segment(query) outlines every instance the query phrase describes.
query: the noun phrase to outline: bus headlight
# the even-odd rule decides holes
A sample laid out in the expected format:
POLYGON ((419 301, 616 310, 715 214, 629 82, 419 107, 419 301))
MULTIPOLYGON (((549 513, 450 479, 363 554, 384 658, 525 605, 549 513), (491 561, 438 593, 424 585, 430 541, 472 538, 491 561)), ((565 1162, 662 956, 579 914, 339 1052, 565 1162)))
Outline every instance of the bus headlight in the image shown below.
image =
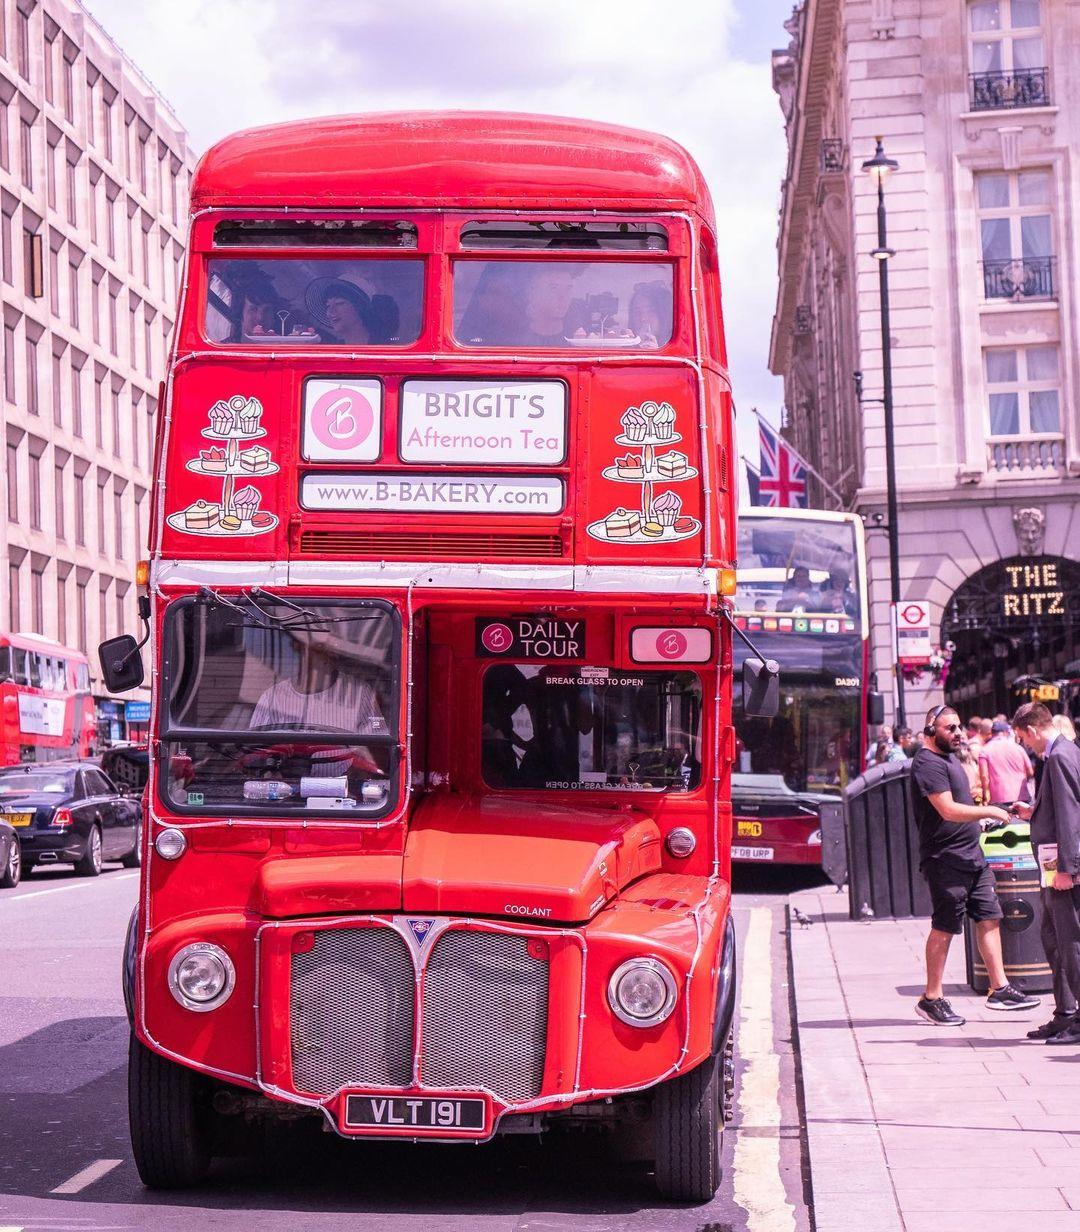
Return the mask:
POLYGON ((635 958, 623 962, 613 973, 608 986, 608 1000, 612 1010, 619 1019, 628 1025, 644 1028, 661 1024, 670 1016, 674 1008, 677 994, 675 981, 669 969, 659 960, 651 958, 635 958))
POLYGON ((171 827, 161 831, 157 836, 154 845, 158 855, 167 860, 176 860, 183 854, 187 846, 187 839, 181 830, 171 827))
POLYGON ((696 848, 696 835, 687 827, 676 827, 669 832, 666 838, 666 846, 670 855, 679 858, 685 858, 692 854, 696 848))
POLYGON ((168 976, 170 989, 175 999, 185 1008, 195 1012, 205 1012, 218 1007, 230 996, 235 983, 235 969, 227 954, 219 946, 205 942, 196 942, 183 947, 171 960, 168 976))

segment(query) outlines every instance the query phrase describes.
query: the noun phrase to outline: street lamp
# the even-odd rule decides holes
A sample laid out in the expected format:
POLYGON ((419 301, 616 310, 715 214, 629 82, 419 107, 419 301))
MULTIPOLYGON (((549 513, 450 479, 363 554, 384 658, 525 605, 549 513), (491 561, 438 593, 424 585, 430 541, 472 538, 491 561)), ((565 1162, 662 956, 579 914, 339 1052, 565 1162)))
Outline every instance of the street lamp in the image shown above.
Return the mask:
MULTIPOLYGON (((883 398, 885 439, 891 607, 893 647, 897 651, 896 618, 900 597, 899 576, 899 554, 891 352, 889 313, 888 260, 896 253, 887 246, 886 215, 884 195, 884 182, 888 175, 899 168, 898 162, 886 156, 879 135, 873 157, 862 164, 862 170, 870 174, 877 182, 877 245, 870 254, 878 263, 883 376, 883 398)), ((896 685, 896 715, 898 726, 906 723, 903 677, 900 665, 897 660, 893 666, 896 685)))

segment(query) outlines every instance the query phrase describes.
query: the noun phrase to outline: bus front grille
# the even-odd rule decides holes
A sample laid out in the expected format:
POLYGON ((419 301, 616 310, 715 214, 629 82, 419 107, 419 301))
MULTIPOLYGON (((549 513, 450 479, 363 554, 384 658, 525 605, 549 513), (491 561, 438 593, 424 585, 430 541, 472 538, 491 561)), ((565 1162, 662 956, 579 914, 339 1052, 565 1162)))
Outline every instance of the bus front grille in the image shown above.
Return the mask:
POLYGON ((344 1086, 406 1086, 411 1082, 415 1007, 415 975, 408 948, 401 936, 387 928, 316 930, 311 951, 292 955, 291 1042, 293 1078, 296 1089, 325 1096, 344 1086))
POLYGON ((514 559, 560 559, 566 554, 564 541, 559 534, 474 532, 453 534, 404 530, 390 530, 374 532, 317 530, 303 530, 299 537, 300 551, 307 554, 361 558, 419 560, 442 559, 481 560, 493 557, 514 559))
POLYGON ((424 1084, 435 1087, 487 1087, 506 1100, 525 1100, 540 1094, 544 1068, 548 1010, 548 961, 529 954, 527 938, 515 935, 449 930, 438 938, 427 966, 424 989, 422 1073, 424 1084))
MULTIPOLYGON (((432 1088, 489 1089, 508 1102, 537 1097, 542 1087, 547 1037, 549 964, 546 956, 530 955, 528 938, 518 935, 449 928, 438 937, 427 958, 420 1018, 422 1084, 432 1088)), ((328 1096, 342 1087, 406 1087, 412 1085, 414 1040, 416 1035, 415 970, 409 948, 398 933, 386 927, 316 930, 311 951, 292 954, 291 995, 291 1047, 293 1084, 299 1092, 328 1096)))

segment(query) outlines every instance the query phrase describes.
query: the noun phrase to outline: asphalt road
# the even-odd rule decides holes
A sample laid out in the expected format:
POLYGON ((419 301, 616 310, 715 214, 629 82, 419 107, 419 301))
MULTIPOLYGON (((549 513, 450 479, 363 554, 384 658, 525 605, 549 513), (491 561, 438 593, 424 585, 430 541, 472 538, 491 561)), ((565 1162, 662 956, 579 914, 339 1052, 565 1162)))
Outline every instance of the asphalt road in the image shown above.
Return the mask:
POLYGON ((182 1194, 151 1193, 142 1187, 131 1159, 127 1133, 125 1080, 128 1031, 118 979, 122 938, 137 892, 137 873, 110 866, 98 880, 79 879, 64 867, 37 870, 16 889, 0 895, 0 1230, 234 1229, 300 1232, 319 1229, 481 1232, 615 1232, 622 1229, 686 1232, 810 1232, 805 1146, 800 1127, 796 1057, 791 1040, 784 894, 814 876, 776 869, 752 869, 737 876, 736 919, 742 952, 736 1120, 724 1136, 725 1182, 713 1203, 688 1209, 658 1204, 647 1175, 574 1138, 566 1143, 519 1137, 484 1146, 385 1147, 342 1142, 328 1136, 275 1160, 224 1161, 203 1188, 182 1194))

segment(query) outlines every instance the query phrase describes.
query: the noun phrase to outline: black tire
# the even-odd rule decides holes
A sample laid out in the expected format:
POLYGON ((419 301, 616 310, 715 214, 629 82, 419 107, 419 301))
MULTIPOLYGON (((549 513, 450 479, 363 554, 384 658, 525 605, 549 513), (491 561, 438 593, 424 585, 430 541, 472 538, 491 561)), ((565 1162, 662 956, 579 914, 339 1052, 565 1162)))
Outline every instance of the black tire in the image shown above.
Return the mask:
POLYGON ((79 876, 96 877, 102 872, 102 837, 100 827, 93 825, 87 837, 86 846, 83 856, 75 864, 75 871, 79 876))
POLYGON ((132 1033, 129 1050, 128 1081, 129 1126, 135 1163, 143 1184, 152 1189, 176 1189, 193 1187, 206 1177, 211 1161, 211 1114, 208 1086, 201 1076, 160 1056, 143 1046, 132 1033))
POLYGON ((124 868, 139 868, 141 864, 142 823, 140 822, 136 825, 135 838, 135 844, 131 852, 122 858, 121 863, 124 868))
POLYGON ((17 836, 14 836, 3 868, 0 872, 0 888, 13 888, 17 886, 21 879, 23 868, 21 849, 21 844, 17 836))
POLYGON ((655 1181, 658 1192, 665 1198, 678 1202, 703 1203, 713 1199, 721 1181, 720 1142, 723 1128, 720 1112, 720 1067, 717 1056, 712 1056, 692 1071, 658 1087, 654 1093, 653 1118, 655 1157, 655 1181))

